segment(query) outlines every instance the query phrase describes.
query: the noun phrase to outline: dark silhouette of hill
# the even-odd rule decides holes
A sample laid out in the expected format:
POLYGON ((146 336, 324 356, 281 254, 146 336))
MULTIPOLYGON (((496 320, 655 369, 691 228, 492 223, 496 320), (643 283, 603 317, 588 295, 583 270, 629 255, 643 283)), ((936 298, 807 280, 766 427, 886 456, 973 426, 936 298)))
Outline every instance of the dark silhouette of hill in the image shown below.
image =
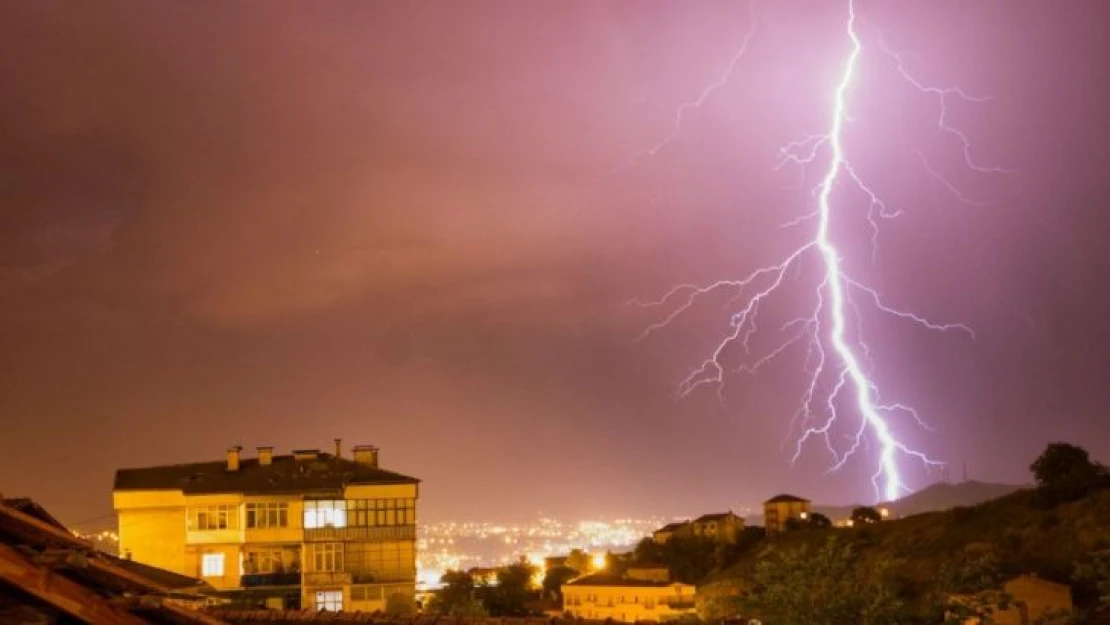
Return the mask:
MULTIPOLYGON (((943 511, 962 506, 972 506, 1005 496, 1029 486, 966 481, 959 483, 938 483, 894 501, 881 503, 875 506, 888 508, 892 517, 899 518, 929 512, 943 511)), ((820 512, 834 520, 848 518, 853 508, 860 504, 849 506, 814 505, 814 511, 820 512)))
MULTIPOLYGON (((1090 492, 1080 499, 1049 507, 1039 502, 1035 489, 1018 489, 1001 497, 972 505, 952 505, 960 497, 989 492, 991 488, 1014 488, 1001 485, 978 484, 970 487, 966 485, 947 485, 918 493, 917 502, 907 496, 913 506, 948 506, 948 510, 917 513, 878 523, 858 525, 850 528, 804 529, 788 532, 764 544, 769 548, 786 551, 803 547, 817 551, 831 536, 852 546, 862 561, 878 562, 884 560, 898 563, 898 576, 908 597, 923 599, 934 584, 943 565, 954 563, 973 554, 991 554, 996 557, 1003 578, 1029 573, 1060 583, 1073 585, 1077 605, 1091 607, 1092 589, 1075 585, 1074 578, 1078 563, 1089 560, 1095 552, 1110 546, 1110 488, 1106 487, 1090 492)), ((753 548, 743 553, 726 569, 714 572, 699 584, 699 594, 726 596, 731 584, 751 580, 759 562, 766 559, 765 549, 753 548)))

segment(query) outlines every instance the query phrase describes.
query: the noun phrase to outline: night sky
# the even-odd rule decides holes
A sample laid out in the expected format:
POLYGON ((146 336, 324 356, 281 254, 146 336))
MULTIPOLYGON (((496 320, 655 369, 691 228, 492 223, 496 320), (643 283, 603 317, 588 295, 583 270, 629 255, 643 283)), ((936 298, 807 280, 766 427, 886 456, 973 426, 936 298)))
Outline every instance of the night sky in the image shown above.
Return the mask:
MULTIPOLYGON (((627 302, 658 297, 674 284, 739 278, 810 235, 779 225, 813 210, 814 170, 800 187, 798 169, 775 170, 780 145, 827 128, 832 91, 847 49, 844 2, 756 2, 757 31, 725 84, 685 114, 677 137, 655 155, 629 160, 672 134, 676 109, 722 76, 752 25, 748 2, 222 2, 6 2, 0 11, 0 491, 32 496, 69 523, 105 518, 115 468, 222 458, 228 445, 329 448, 334 437, 381 446, 383 466, 423 478, 423 519, 702 513, 751 504, 784 490, 832 504, 869 500, 873 448, 830 476, 828 453, 816 443, 791 467, 790 420, 804 385, 801 349, 754 375, 730 376, 723 408, 711 389, 676 400, 677 385, 729 329, 724 299, 709 301, 660 333, 634 339, 669 310, 643 310, 627 302)), ((843 196, 840 236, 846 265, 899 307, 974 327, 977 337, 929 333, 901 321, 864 313, 876 380, 887 398, 916 405, 933 430, 896 422, 904 439, 974 479, 1026 483, 1029 463, 1050 439, 1077 442, 1110 461, 1110 218, 1110 2, 943 1, 859 4, 864 48, 845 141, 860 170, 902 217, 884 221, 873 263, 858 197, 843 196), (971 138, 974 158, 1014 173, 969 172, 952 137, 937 133, 938 100, 910 89, 878 46, 879 35, 923 81, 992 97, 982 104, 951 103, 948 118, 971 138), (964 204, 925 169, 921 156, 970 200, 964 204)), ((772 333, 812 294, 801 285, 765 323, 772 333)), ((919 488, 943 476, 906 463, 908 483, 919 488)))

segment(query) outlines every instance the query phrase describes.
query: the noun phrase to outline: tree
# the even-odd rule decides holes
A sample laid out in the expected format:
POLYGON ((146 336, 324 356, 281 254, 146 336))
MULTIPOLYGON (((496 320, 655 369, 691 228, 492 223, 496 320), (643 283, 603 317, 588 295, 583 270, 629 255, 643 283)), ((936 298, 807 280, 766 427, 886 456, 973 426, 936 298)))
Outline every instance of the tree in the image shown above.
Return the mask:
POLYGON ((543 590, 545 597, 549 597, 562 602, 561 586, 578 576, 578 572, 566 566, 559 566, 551 569, 546 572, 543 580, 543 590))
POLYGON ((984 553, 962 559, 954 563, 945 563, 937 573, 937 602, 945 623, 954 625, 966 622, 971 618, 984 625, 988 625, 995 622, 993 618, 998 611, 1007 610, 1013 598, 1002 590, 1002 581, 998 558, 992 553, 984 553))
POLYGON ((820 529, 830 528, 833 525, 829 517, 821 513, 811 513, 808 520, 810 527, 820 529))
POLYGON ((519 561, 501 569, 497 573, 498 582, 496 587, 489 589, 485 606, 491 616, 528 616, 527 602, 533 597, 530 588, 533 579, 538 571, 537 567, 528 562, 526 558, 521 558, 519 561))
POLYGON ((899 622, 902 614, 902 605, 889 578, 894 562, 882 559, 868 566, 862 563, 851 547, 831 537, 822 548, 814 552, 805 547, 780 551, 770 548, 757 567, 752 591, 739 597, 739 608, 745 617, 755 617, 783 625, 841 625, 847 623, 863 625, 883 625, 899 622))
POLYGON ((1038 486, 1038 501, 1043 504, 1052 505, 1078 499, 1106 482, 1106 468, 1090 460, 1087 450, 1069 443, 1055 442, 1049 444, 1044 451, 1032 464, 1030 468, 1038 486))
POLYGON ((385 612, 391 616, 398 616, 415 614, 417 610, 413 596, 402 593, 393 593, 387 600, 385 607, 385 612))
POLYGON ((581 549, 572 549, 567 558, 566 562, 566 566, 580 573, 584 574, 590 570, 590 556, 581 549))
POLYGON ((850 517, 854 524, 869 523, 874 523, 882 521, 882 517, 878 510, 872 507, 861 506, 853 509, 850 517))
POLYGON ((429 606, 429 611, 437 614, 449 616, 484 616, 486 611, 482 604, 475 599, 475 587, 473 579, 469 574, 463 571, 449 570, 442 575, 441 581, 444 585, 437 593, 429 606))
POLYGON ((1097 594, 1098 607, 1101 610, 1110 610, 1110 548, 1093 553, 1088 559, 1077 563, 1074 577, 1075 581, 1097 594))
POLYGON ((673 580, 692 584, 696 584, 708 575, 714 567, 714 556, 716 552, 717 543, 711 539, 695 536, 672 536, 663 547, 663 563, 670 569, 673 580))
POLYGON ((633 556, 634 562, 639 565, 653 565, 662 563, 664 560, 664 551, 663 546, 655 542, 653 538, 648 537, 641 540, 634 549, 633 556))

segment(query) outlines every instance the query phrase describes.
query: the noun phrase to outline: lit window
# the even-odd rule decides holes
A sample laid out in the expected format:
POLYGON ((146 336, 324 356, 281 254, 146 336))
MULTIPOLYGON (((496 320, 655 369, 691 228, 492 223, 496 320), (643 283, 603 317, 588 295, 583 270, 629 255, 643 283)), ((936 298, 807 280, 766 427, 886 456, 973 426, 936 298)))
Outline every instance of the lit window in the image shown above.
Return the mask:
POLYGON ((220 553, 202 554, 202 576, 207 577, 222 577, 224 574, 224 554, 220 553))
POLYGON ((326 500, 324 501, 305 501, 304 506, 304 527, 308 529, 328 527, 335 527, 339 528, 347 526, 346 515, 346 501, 340 500, 334 501, 326 500))
POLYGON ((318 610, 333 611, 342 611, 343 607, 343 595, 342 591, 336 590, 328 590, 326 591, 317 591, 315 597, 315 605, 318 610))

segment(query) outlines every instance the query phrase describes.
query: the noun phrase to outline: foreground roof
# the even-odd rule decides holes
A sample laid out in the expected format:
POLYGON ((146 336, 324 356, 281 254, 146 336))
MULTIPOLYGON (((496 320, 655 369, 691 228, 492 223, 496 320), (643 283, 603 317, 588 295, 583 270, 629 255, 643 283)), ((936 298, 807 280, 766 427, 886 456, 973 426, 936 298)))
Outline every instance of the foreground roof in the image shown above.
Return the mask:
POLYGON ((253 610, 234 610, 223 609, 211 612, 219 616, 229 623, 240 625, 295 625, 307 622, 340 623, 363 623, 373 625, 587 625, 613 625, 613 621, 582 619, 506 617, 463 617, 420 615, 406 615, 391 617, 386 615, 352 612, 253 610))
POLYGON ((809 503, 810 500, 788 494, 780 494, 764 502, 765 504, 780 503, 809 503))
POLYGON ((672 532, 677 530, 683 527, 688 524, 687 520, 682 522, 676 522, 670 523, 654 531, 656 532, 672 532))
POLYGON ((35 503, 24 500, 0 500, 0 622, 85 622, 109 625, 141 625, 147 623, 163 623, 181 625, 219 625, 225 621, 190 608, 204 601, 189 591, 190 600, 176 590, 187 586, 190 590, 208 588, 207 584, 148 566, 132 567, 115 557, 95 550, 90 543, 77 537, 35 503))
POLYGON ((239 471, 228 471, 226 461, 219 461, 141 468, 121 469, 116 472, 114 487, 115 491, 138 490, 180 490, 186 494, 225 493, 293 493, 338 491, 348 485, 371 484, 417 484, 419 479, 324 453, 320 453, 312 460, 297 460, 291 455, 274 456, 270 465, 261 465, 257 458, 241 460, 239 471))

